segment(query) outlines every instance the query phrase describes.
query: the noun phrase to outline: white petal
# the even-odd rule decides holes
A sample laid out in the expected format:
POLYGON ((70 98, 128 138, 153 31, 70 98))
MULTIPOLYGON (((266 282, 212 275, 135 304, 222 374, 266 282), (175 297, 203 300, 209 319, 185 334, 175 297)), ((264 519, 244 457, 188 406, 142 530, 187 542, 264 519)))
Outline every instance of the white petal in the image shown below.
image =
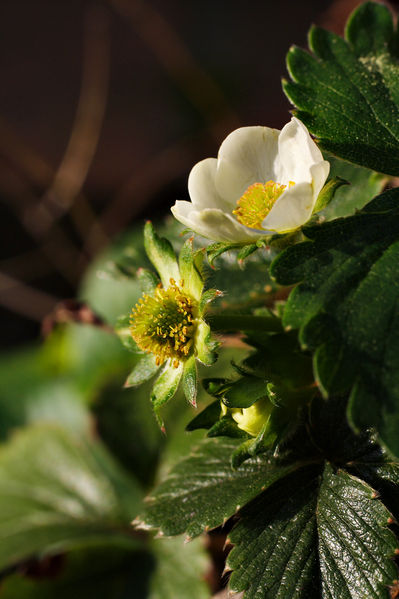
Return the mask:
POLYGON ((229 206, 225 202, 218 193, 215 186, 215 178, 217 166, 217 158, 208 158, 201 161, 194 166, 189 174, 188 183, 188 190, 192 203, 197 209, 208 208, 220 208, 230 210, 229 206))
POLYGON ((276 180, 276 174, 279 170, 278 159, 278 145, 279 131, 271 128, 258 126, 240 128, 234 131, 225 139, 220 148, 218 156, 217 170, 215 180, 216 189, 223 198, 233 207, 250 185, 256 182, 266 182, 270 180, 276 180))
POLYGON ((306 127, 297 119, 294 116, 289 123, 285 125, 280 134, 278 142, 281 169, 278 174, 277 183, 287 184, 290 180, 296 183, 305 182, 311 182, 312 178, 311 171, 312 166, 320 162, 324 162, 322 154, 311 137, 306 127))
POLYGON ((326 181, 329 174, 330 168, 330 163, 323 160, 323 161, 312 166, 310 170, 311 170, 313 188, 313 192, 314 204, 315 204, 318 196, 326 181))
POLYGON ((297 229, 309 220, 314 205, 312 183, 298 183, 283 193, 277 201, 268 215, 262 223, 263 228, 281 233, 297 229))
POLYGON ((252 230, 240 224, 233 216, 218 209, 206 209, 199 211, 195 210, 190 202, 177 201, 171 210, 175 218, 197 233, 214 241, 225 242, 234 242, 253 241, 265 234, 256 230, 252 230))

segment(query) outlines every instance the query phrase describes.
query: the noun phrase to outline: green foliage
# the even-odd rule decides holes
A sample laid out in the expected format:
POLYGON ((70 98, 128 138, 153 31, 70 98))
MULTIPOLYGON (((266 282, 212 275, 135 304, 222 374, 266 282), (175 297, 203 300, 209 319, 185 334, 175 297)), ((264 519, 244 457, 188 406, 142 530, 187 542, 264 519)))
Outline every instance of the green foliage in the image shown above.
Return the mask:
POLYGON ((228 566, 234 569, 230 582, 232 590, 239 591, 246 590, 245 599, 254 599, 258 596, 268 599, 332 597, 353 598, 379 598, 386 594, 385 588, 395 580, 397 571, 392 559, 397 545, 394 534, 388 529, 389 511, 376 499, 374 490, 365 483, 343 471, 336 471, 327 463, 322 474, 313 467, 290 476, 275 485, 243 509, 240 521, 229 537, 236 546, 228 557, 228 566))
POLYGON ((167 478, 150 497, 143 517, 144 527, 159 528, 163 534, 170 536, 185 533, 190 537, 198 536, 205 529, 216 527, 237 512, 239 508, 276 480, 296 468, 296 464, 278 468, 269 462, 270 455, 253 458, 247 461, 243 467, 233 471, 230 464, 231 453, 236 449, 239 441, 222 437, 217 439, 207 439, 200 443, 189 456, 178 463, 167 478))
MULTIPOLYGON (((194 542, 185 547, 181 540, 169 539, 160 541, 154 541, 146 548, 130 548, 107 545, 72 551, 65 556, 58 556, 54 561, 53 572, 47 578, 44 566, 41 578, 37 578, 15 574, 3 581, 1 594, 4 599, 67 599, 86 599, 94 596, 99 599, 126 599, 127 597, 145 599, 170 599, 179 596, 183 597, 188 584, 190 588, 190 599, 209 599, 209 592, 207 586, 201 579, 201 573, 205 571, 207 560, 200 542, 194 542)), ((37 567, 39 570, 42 563, 38 561, 37 567)))
POLYGON ((351 390, 349 413, 351 421, 360 428, 372 425, 378 429, 382 441, 399 456, 399 440, 397 434, 399 423, 399 383, 397 363, 399 330, 397 311, 397 291, 399 284, 398 256, 399 248, 398 190, 392 190, 384 193, 368 205, 359 215, 304 229, 309 240, 286 250, 277 258, 272 267, 272 272, 280 284, 300 283, 290 295, 284 313, 284 325, 299 329, 302 345, 314 351, 314 368, 318 383, 323 391, 330 394, 351 390))
MULTIPOLYGON (((297 107, 296 114, 319 140, 331 164, 330 179, 318 197, 314 215, 303 229, 251 243, 210 244, 198 238, 181 243, 182 227, 171 220, 154 230, 151 224, 133 230, 104 252, 87 272, 80 294, 108 325, 93 327, 72 324, 57 327, 41 347, 0 359, 0 437, 0 568, 3 572, 2 595, 5 599, 67 597, 169 599, 176 598, 208 599, 210 593, 202 578, 207 562, 200 540, 184 546, 183 539, 154 539, 147 531, 158 530, 161 537, 185 534, 187 541, 216 526, 226 530, 234 547, 228 557, 231 590, 244 593, 245 599, 387 599, 398 573, 393 557, 398 554, 399 486, 399 424, 399 190, 382 191, 390 175, 399 176, 399 36, 387 7, 367 1, 349 18, 344 39, 314 26, 309 34, 310 53, 293 47, 286 58, 292 81, 283 83, 286 93, 297 107), (129 315, 143 292, 152 293, 159 282, 151 267, 159 269, 162 282, 184 279, 185 290, 200 304, 192 313, 197 325, 192 354, 172 366, 166 362, 153 388, 148 382, 158 370, 154 357, 139 350, 130 333, 129 315), (163 427, 158 409, 163 407, 168 438, 160 433, 148 397, 163 427), (226 341, 233 348, 221 350, 217 364, 213 350, 226 341), (196 402, 206 407, 190 422, 196 402), (157 485, 142 506, 144 491, 157 485), (196 384, 206 373, 205 392, 196 384), (219 334, 218 342, 210 340, 211 329, 219 334), (165 406, 176 391, 179 400, 165 406), (132 518, 141 530, 131 527, 132 518)), ((173 336, 172 322, 164 337, 173 336)))
POLYGON ((141 491, 137 483, 123 472, 100 444, 77 439, 59 428, 47 426, 39 426, 18 433, 11 442, 0 450, 0 539, 0 568, 4 569, 22 560, 44 551, 55 552, 106 541, 134 546, 137 540, 129 533, 129 523, 140 507, 141 491))
POLYGON ((329 402, 314 400, 311 411, 280 457, 264 454, 250 460, 236 470, 229 469, 229 454, 238 442, 221 438, 202 442, 192 455, 181 461, 148 500, 144 521, 146 526, 158 528, 166 535, 187 534, 194 537, 202 529, 223 524, 228 518, 237 515, 237 502, 241 505, 238 512, 239 520, 228 537, 235 546, 228 559, 228 567, 233 570, 229 585, 233 591, 245 591, 244 599, 294 597, 301 599, 324 597, 342 597, 346 599, 387 598, 387 588, 398 575, 393 559, 399 544, 389 526, 394 520, 386 504, 397 505, 397 490, 393 491, 399 475, 399 464, 392 461, 367 433, 356 436, 345 421, 345 400, 335 398, 329 402))
POLYGON ((317 216, 320 219, 331 220, 338 217, 343 217, 350 216, 362 208, 377 195, 383 190, 384 185, 387 181, 387 177, 365 168, 339 159, 327 154, 326 158, 330 163, 330 177, 340 177, 348 181, 350 185, 345 185, 338 188, 331 201, 317 216))
POLYGON ((394 29, 391 13, 384 5, 367 1, 355 11, 347 24, 345 40, 334 34, 317 27, 312 28, 309 35, 310 54, 296 47, 291 48, 287 56, 287 65, 292 81, 284 82, 284 91, 297 108, 296 114, 319 140, 323 148, 344 159, 390 175, 399 176, 399 69, 397 47, 397 33, 394 29))
POLYGON ((190 599, 209 599, 209 588, 203 579, 208 565, 208 560, 201 540, 195 540, 188 544, 184 543, 182 539, 162 539, 153 541, 151 546, 155 560, 156 568, 151 580, 148 599, 175 599, 189 594, 190 599))
POLYGON ((6 578, 2 585, 2 596, 6 599, 68 599, 85 599, 94 596, 98 599, 123 599, 130 596, 148 597, 148 589, 155 566, 154 559, 150 552, 135 548, 124 548, 109 545, 71 551, 69 554, 53 557, 53 571, 51 570, 52 562, 49 562, 49 572, 43 567, 42 562, 35 564, 39 570, 42 564, 43 571, 40 577, 28 575, 14 574, 6 578))

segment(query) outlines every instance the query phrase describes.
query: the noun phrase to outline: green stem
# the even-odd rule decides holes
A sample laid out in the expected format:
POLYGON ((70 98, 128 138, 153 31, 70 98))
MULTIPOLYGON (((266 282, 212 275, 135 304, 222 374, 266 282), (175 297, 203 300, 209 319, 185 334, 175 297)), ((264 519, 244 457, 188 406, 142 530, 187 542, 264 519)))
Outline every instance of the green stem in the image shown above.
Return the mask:
POLYGON ((239 314, 232 314, 224 313, 222 314, 212 314, 207 316, 206 319, 213 330, 225 331, 257 331, 278 332, 282 332, 282 328, 280 320, 272 316, 262 316, 239 314))

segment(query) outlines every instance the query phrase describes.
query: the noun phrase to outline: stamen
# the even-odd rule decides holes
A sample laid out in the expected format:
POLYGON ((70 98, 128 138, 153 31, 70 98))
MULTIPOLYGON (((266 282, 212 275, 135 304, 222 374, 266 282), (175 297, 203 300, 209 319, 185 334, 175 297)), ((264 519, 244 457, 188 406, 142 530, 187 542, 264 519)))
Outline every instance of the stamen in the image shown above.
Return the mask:
POLYGON ((197 308, 196 302, 191 298, 176 284, 175 280, 170 278, 170 286, 166 289, 159 285, 153 295, 144 294, 132 311, 130 331, 139 348, 148 353, 153 353, 156 357, 156 364, 160 365, 167 359, 171 359, 173 367, 177 368, 181 360, 187 357, 192 346, 192 338, 195 331, 195 315, 197 308))
MULTIPOLYGON (((262 183, 255 183, 247 188, 245 192, 237 202, 237 207, 233 212, 239 222, 247 227, 260 230, 264 230, 262 226, 262 222, 269 213, 277 200, 283 193, 287 186, 275 182, 271 180, 264 184, 262 183)), ((289 189, 296 183, 289 181, 289 189)))

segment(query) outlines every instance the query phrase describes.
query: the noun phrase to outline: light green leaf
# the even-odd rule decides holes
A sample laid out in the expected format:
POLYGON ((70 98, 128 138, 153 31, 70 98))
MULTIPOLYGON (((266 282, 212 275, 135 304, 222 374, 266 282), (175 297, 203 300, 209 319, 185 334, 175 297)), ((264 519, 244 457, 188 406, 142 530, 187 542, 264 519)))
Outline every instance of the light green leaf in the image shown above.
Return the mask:
POLYGON ((39 553, 54 552, 105 542, 129 545, 133 547, 136 541, 130 534, 129 523, 139 508, 141 493, 137 484, 122 471, 103 447, 98 443, 91 443, 72 437, 61 429, 48 426, 40 426, 18 433, 0 452, 0 569, 5 568, 39 553))
POLYGON ((313 26, 309 34, 309 45, 313 55, 293 46, 287 56, 287 65, 292 81, 284 83, 284 91, 297 108, 296 114, 319 140, 322 147, 340 157, 380 172, 396 176, 399 174, 399 66, 392 17, 388 9, 380 3, 366 2, 355 10, 348 23, 345 40, 334 34, 313 26))

